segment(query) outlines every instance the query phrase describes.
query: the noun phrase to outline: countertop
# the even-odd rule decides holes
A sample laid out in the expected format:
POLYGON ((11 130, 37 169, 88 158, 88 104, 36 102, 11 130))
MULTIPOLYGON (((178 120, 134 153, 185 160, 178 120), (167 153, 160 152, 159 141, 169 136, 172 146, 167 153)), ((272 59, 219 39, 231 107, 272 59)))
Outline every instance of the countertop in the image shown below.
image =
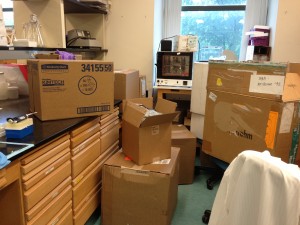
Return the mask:
MULTIPOLYGON (((32 116, 34 125, 33 133, 28 135, 21 139, 9 139, 5 137, 0 137, 0 141, 5 142, 23 143, 27 144, 31 144, 33 146, 20 153, 9 159, 12 161, 16 159, 38 147, 56 138, 82 124, 95 118, 96 117, 83 117, 67 119, 48 121, 40 121, 36 116, 32 116)), ((26 114, 30 113, 29 106, 29 98, 25 96, 15 100, 10 100, 0 101, 0 108, 3 108, 0 111, 0 123, 5 123, 7 117, 15 117, 26 114)))

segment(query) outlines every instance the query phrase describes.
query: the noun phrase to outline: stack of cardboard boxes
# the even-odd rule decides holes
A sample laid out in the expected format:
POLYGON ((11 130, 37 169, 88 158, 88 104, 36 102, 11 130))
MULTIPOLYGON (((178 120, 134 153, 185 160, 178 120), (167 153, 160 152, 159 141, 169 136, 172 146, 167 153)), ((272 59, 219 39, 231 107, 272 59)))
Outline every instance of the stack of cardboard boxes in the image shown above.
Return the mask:
POLYGON ((258 64, 230 62, 210 62, 207 87, 207 95, 204 127, 203 150, 208 154, 229 163, 243 150, 254 150, 261 151, 268 150, 274 156, 279 157, 286 162, 295 162, 296 151, 292 151, 292 140, 298 140, 297 133, 299 129, 300 70, 300 65, 291 63, 289 64, 280 64, 270 63, 258 64))
POLYGON ((159 99, 153 108, 153 98, 140 98, 123 101, 124 106, 122 130, 123 149, 116 154, 105 163, 103 170, 103 174, 101 212, 101 217, 102 223, 106 225, 117 224, 138 224, 151 225, 155 224, 166 225, 171 223, 172 216, 176 207, 178 186, 178 172, 179 148, 171 147, 171 131, 172 121, 176 115, 175 110, 177 104, 163 99, 159 99), (147 116, 150 111, 156 115, 147 116), (155 112, 151 111, 155 108, 155 112))

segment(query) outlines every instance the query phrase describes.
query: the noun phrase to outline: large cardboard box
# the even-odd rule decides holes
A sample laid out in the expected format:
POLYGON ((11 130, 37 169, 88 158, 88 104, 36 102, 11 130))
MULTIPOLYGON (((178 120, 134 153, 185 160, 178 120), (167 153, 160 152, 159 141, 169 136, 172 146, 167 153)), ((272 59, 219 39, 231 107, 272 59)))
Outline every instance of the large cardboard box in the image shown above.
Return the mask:
POLYGON ((171 135, 172 141, 172 147, 179 147, 180 149, 179 171, 179 179, 178 184, 192 184, 194 179, 195 163, 196 147, 197 141, 195 136, 183 125, 177 125, 173 124, 172 127, 172 137, 171 135))
POLYGON ((245 95, 285 101, 294 101, 300 99, 300 64, 298 63, 281 64, 277 63, 250 63, 228 62, 215 62, 211 61, 209 64, 209 68, 207 84, 208 89, 228 92, 245 95))
POLYGON ((30 104, 30 111, 37 112, 36 116, 42 120, 52 120, 79 117, 92 116, 113 112, 114 106, 114 82, 113 63, 94 60, 48 60, 45 59, 41 60, 28 60, 28 77, 30 104))
POLYGON ((102 173, 101 224, 110 225, 155 225, 167 225, 171 224, 172 217, 177 204, 178 182, 178 168, 179 148, 172 148, 172 154, 170 160, 164 160, 158 163, 139 166, 127 159, 126 155, 120 151, 105 162, 102 173))
POLYGON ((298 113, 299 113, 299 102, 291 102, 273 101, 273 100, 235 94, 212 90, 208 90, 206 105, 206 111, 204 125, 203 151, 210 155, 229 163, 241 152, 245 150, 255 150, 260 151, 269 150, 272 156, 280 157, 283 161, 288 162, 290 153, 293 134, 293 130, 297 129, 299 121, 298 113))
POLYGON ((171 152, 171 129, 172 121, 178 113, 175 112, 176 108, 176 103, 163 99, 159 98, 154 108, 153 98, 139 98, 137 99, 131 99, 123 101, 124 107, 122 126, 122 146, 124 153, 130 157, 136 164, 141 165, 168 158, 170 158, 171 152), (152 115, 148 114, 153 110, 160 114, 152 115))
POLYGON ((124 69, 122 70, 118 70, 114 72, 115 74, 115 81, 114 86, 115 84, 114 93, 114 98, 117 99, 121 100, 125 99, 138 98, 140 97, 140 89, 139 91, 140 84, 139 71, 134 69, 124 69))

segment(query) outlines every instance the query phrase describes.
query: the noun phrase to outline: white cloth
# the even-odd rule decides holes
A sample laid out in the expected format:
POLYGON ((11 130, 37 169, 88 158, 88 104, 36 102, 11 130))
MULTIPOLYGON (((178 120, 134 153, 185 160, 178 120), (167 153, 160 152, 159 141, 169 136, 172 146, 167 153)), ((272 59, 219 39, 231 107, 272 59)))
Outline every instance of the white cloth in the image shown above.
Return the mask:
POLYGON ((298 166, 292 164, 288 164, 282 161, 278 158, 272 157, 268 151, 262 153, 250 150, 248 150, 239 154, 231 163, 225 172, 217 193, 213 206, 210 218, 209 225, 296 225, 300 224, 300 170, 298 166))

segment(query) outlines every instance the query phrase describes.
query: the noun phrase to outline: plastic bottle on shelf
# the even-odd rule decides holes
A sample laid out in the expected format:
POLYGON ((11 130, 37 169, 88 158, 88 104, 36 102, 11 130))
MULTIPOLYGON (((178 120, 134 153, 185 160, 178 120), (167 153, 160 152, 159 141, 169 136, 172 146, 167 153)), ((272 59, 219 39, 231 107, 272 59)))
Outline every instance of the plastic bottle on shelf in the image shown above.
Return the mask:
POLYGON ((0 72, 0 100, 5 100, 9 97, 7 96, 8 90, 8 84, 4 75, 4 72, 0 72))

